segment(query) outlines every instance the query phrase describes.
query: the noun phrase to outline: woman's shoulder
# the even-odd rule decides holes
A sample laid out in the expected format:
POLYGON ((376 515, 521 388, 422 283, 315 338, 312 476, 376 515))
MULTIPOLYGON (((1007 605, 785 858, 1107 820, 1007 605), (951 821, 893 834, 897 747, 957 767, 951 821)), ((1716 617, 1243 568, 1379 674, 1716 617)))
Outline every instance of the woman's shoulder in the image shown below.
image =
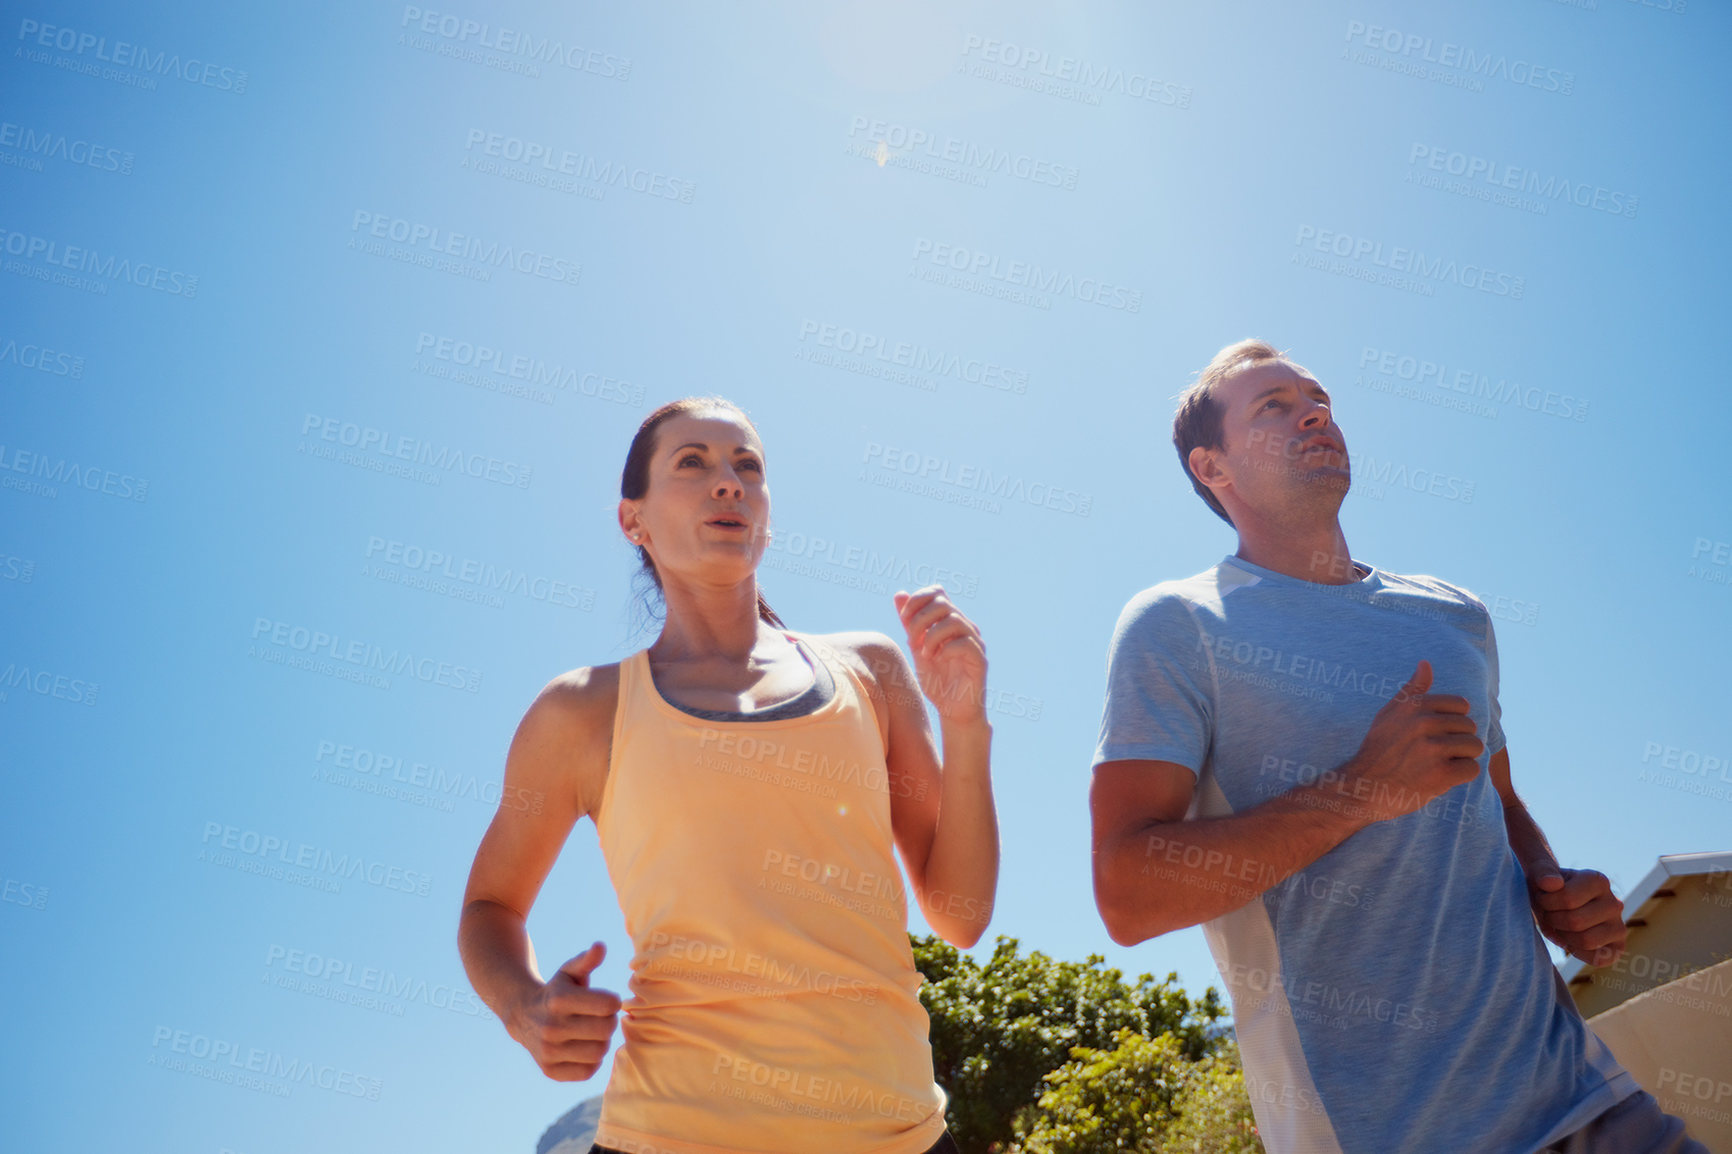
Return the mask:
POLYGON ((893 681, 906 663, 900 648, 892 638, 882 632, 859 630, 818 634, 791 632, 802 641, 824 649, 874 689, 893 681))
POLYGON ((586 733, 610 733, 618 698, 621 663, 577 667, 556 676, 543 687, 526 712, 524 722, 537 728, 562 730, 575 736, 586 733))
POLYGON ((575 668, 550 679, 530 705, 516 729, 507 763, 508 784, 552 796, 569 793, 575 814, 593 814, 604 791, 612 751, 613 725, 619 685, 619 664, 575 668))

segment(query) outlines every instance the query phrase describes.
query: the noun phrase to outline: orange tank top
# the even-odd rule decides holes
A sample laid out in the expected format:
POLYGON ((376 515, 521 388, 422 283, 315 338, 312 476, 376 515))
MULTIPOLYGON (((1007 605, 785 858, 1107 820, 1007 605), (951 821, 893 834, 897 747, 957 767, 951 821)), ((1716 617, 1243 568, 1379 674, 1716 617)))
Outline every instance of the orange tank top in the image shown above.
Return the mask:
POLYGON ((621 662, 609 775, 595 817, 601 848, 634 948, 625 1012, 595 1141, 621 1150, 683 1154, 865 1154, 920 1154, 943 1134, 946 1097, 934 1079, 926 1014, 906 931, 907 907, 893 844, 885 752, 870 699, 852 670, 820 642, 799 638, 832 673, 836 693, 809 715, 762 721, 716 721, 685 714, 662 697, 651 678, 647 649, 621 662))

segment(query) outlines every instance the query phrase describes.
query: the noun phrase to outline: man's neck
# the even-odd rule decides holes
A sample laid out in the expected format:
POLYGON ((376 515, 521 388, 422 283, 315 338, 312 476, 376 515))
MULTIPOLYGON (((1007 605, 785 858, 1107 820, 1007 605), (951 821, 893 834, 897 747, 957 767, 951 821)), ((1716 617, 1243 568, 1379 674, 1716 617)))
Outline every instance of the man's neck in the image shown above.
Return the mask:
POLYGON ((1277 527, 1248 523, 1239 527, 1239 546, 1235 555, 1251 564, 1298 579, 1321 584, 1352 584, 1360 579, 1338 521, 1333 518, 1326 523, 1298 531, 1291 525, 1277 527))

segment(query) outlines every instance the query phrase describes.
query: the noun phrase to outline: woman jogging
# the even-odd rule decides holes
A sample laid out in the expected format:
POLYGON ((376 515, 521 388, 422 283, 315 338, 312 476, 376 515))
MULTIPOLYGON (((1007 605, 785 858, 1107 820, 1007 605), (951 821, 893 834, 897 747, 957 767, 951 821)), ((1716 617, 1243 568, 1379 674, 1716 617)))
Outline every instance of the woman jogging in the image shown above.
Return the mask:
POLYGON ((550 681, 524 715, 506 757, 504 797, 544 797, 541 808, 501 806, 480 844, 465 893, 458 944, 473 987, 551 1079, 587 1080, 605 1058, 616 1023, 624 1034, 603 1099, 596 1150, 690 1154, 951 1151, 906 929, 907 904, 891 845, 895 844, 929 925, 964 949, 986 930, 999 859, 984 708, 985 654, 978 630, 936 586, 893 597, 915 662, 883 633, 802 634, 787 630, 759 593, 755 573, 769 535, 770 503, 763 448, 752 424, 733 403, 714 397, 676 400, 648 416, 631 444, 622 476, 619 524, 666 603, 665 623, 655 643, 617 663, 576 669, 550 681), (629 1001, 588 984, 605 951, 599 941, 543 980, 525 929, 527 914, 573 825, 592 818, 633 946, 629 1001), (941 715, 941 752, 928 725, 922 691, 941 715))

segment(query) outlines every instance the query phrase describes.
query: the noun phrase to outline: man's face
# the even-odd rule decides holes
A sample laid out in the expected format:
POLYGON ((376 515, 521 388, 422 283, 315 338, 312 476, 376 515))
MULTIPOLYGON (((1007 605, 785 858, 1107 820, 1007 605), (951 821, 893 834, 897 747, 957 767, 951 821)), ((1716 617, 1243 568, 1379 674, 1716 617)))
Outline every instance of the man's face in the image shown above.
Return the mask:
POLYGON ((1242 508, 1271 515, 1318 503, 1337 510, 1350 484, 1350 467, 1343 433, 1333 421, 1330 396, 1307 371, 1286 361, 1263 361, 1238 370, 1213 387, 1213 396, 1222 407, 1224 449, 1192 451, 1209 455, 1214 468, 1203 476, 1232 514, 1234 501, 1242 508))

